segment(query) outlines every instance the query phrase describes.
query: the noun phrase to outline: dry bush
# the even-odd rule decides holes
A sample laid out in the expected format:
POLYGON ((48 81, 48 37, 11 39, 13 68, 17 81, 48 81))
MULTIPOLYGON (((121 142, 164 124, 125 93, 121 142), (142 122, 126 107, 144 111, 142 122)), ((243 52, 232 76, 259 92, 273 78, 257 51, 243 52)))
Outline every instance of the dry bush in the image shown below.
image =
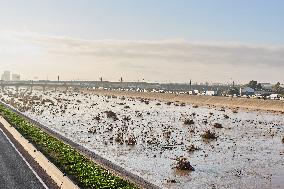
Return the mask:
POLYGON ((200 149, 200 148, 197 147, 192 144, 191 145, 187 147, 187 151, 189 152, 193 152, 200 149))
POLYGON ((95 127, 91 127, 90 129, 89 127, 88 133, 95 134, 97 132, 95 127))
POLYGON ((99 115, 98 115, 94 117, 94 120, 100 121, 101 119, 99 115))
POLYGON ((195 170, 188 160, 187 159, 187 158, 180 156, 182 157, 178 157, 176 160, 176 164, 175 168, 179 170, 190 171, 195 171, 195 170))
POLYGON ((134 135, 130 135, 128 139, 128 140, 125 141, 127 145, 132 145, 132 146, 137 144, 137 141, 134 135))
POLYGON ((225 112, 225 108, 223 107, 218 110, 221 111, 225 112))
POLYGON ((194 124, 194 121, 191 119, 188 119, 184 120, 184 122, 185 125, 190 125, 194 124))
POLYGON ((163 132, 163 136, 167 139, 169 139, 171 135, 171 132, 173 132, 168 130, 163 132))
POLYGON ((123 119, 125 121, 130 121, 131 120, 130 116, 124 116, 123 119))
POLYGON ((115 121, 118 120, 117 114, 115 112, 111 111, 107 111, 103 112, 106 113, 107 117, 107 118, 111 118, 115 121))
POLYGON ((223 128, 222 124, 218 123, 214 123, 213 126, 216 128, 223 128))
POLYGON ((229 118, 229 116, 225 114, 224 113, 224 118, 227 119, 229 118))
POLYGON ((121 144, 121 146, 124 142, 124 137, 122 136, 124 136, 122 132, 118 132, 115 137, 115 140, 116 142, 121 144))
POLYGON ((204 139, 217 139, 218 137, 215 133, 209 130, 206 130, 202 135, 201 133, 201 137, 204 139))

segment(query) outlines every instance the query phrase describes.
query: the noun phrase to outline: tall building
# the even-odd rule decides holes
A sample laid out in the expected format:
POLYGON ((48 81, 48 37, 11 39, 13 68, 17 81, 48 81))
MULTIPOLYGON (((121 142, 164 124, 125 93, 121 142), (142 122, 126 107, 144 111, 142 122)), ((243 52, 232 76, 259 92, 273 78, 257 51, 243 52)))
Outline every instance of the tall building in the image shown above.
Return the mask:
POLYGON ((11 75, 10 71, 4 71, 4 72, 1 77, 1 80, 6 81, 10 81, 10 77, 11 75))
POLYGON ((12 74, 12 81, 20 81, 20 75, 18 74, 12 74))

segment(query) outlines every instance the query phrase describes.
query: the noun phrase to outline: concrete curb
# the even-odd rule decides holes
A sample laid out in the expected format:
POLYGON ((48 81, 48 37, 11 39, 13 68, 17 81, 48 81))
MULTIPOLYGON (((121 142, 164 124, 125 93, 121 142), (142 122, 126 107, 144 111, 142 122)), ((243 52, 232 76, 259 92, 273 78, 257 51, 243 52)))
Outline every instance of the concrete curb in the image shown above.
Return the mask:
POLYGON ((61 189, 78 189, 80 188, 76 185, 67 177, 53 164, 39 151, 27 140, 13 127, 2 117, 0 117, 0 121, 4 127, 13 137, 28 153, 41 167, 61 189))

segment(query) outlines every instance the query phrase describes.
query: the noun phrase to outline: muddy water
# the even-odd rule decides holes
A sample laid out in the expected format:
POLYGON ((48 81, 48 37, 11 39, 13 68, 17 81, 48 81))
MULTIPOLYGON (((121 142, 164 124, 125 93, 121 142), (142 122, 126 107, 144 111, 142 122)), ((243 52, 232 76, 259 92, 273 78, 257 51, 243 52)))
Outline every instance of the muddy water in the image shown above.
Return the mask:
POLYGON ((204 107, 196 107, 175 102, 167 105, 165 101, 150 100, 130 97, 124 98, 112 96, 104 96, 92 94, 49 92, 34 91, 31 95, 15 96, 15 90, 10 89, 10 95, 1 93, 1 99, 18 109, 24 111, 25 114, 78 143, 102 155, 108 159, 118 164, 152 182, 164 188, 284 188, 284 145, 281 141, 284 134, 284 115, 253 111, 247 112, 246 111, 204 107), (196 171, 181 171, 174 168, 176 162, 175 159, 181 156, 186 157, 196 171), (203 139, 201 136, 207 129, 216 134, 217 138, 212 140, 203 139), (183 124, 185 119, 193 120, 194 124, 188 125, 183 124), (115 113, 115 117, 107 117, 106 111, 111 111, 115 113), (190 144, 200 149, 193 151, 188 151, 190 144), (220 123, 223 128, 216 128, 212 126, 216 123, 220 123), (129 146, 128 141, 135 138, 135 144, 129 146))

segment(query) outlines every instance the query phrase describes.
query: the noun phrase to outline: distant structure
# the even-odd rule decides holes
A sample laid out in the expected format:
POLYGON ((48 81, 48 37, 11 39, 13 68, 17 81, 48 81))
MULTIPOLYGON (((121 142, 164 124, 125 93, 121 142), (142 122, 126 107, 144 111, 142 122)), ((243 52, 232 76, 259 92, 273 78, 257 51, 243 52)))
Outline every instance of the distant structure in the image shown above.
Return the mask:
POLYGON ((249 87, 244 87, 246 88, 240 88, 240 92, 239 90, 241 96, 244 95, 253 95, 255 92, 255 90, 249 87))
POLYGON ((58 83, 60 81, 60 77, 59 74, 57 80, 58 78, 58 83))
POLYGON ((273 86, 273 84, 269 83, 260 83, 263 89, 272 90, 273 86))
POLYGON ((18 74, 12 74, 12 81, 20 81, 20 75, 18 74))
POLYGON ((4 71, 4 72, 1 77, 1 80, 4 81, 10 81, 11 77, 11 75, 10 71, 4 71))
POLYGON ((121 76, 120 81, 121 82, 123 82, 123 78, 121 76))

